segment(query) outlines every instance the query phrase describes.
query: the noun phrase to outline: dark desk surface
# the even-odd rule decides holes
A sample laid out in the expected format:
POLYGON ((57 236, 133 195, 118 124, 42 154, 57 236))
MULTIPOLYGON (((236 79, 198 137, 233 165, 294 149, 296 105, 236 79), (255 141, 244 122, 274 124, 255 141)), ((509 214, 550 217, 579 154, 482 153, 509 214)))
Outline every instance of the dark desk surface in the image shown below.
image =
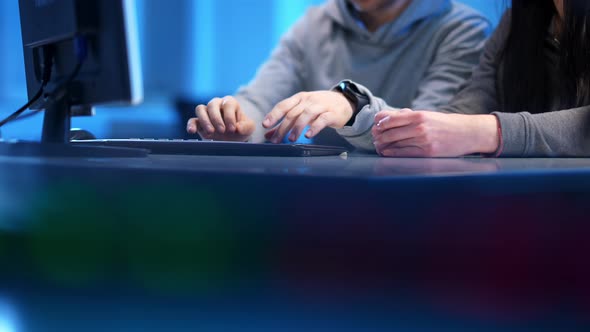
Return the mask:
MULTIPOLYGON (((251 186, 251 190, 256 191, 260 183, 280 181, 268 189, 281 191, 280 186, 293 186, 301 183, 328 184, 336 187, 354 185, 357 192, 384 190, 389 194, 403 193, 407 195, 420 191, 445 190, 449 192, 469 191, 482 193, 499 192, 506 194, 527 192, 531 193, 582 192, 590 191, 590 159, 499 159, 477 158, 427 159, 391 159, 368 155, 354 155, 345 157, 286 158, 254 157, 174 156, 155 156, 139 159, 68 159, 15 158, 0 157, 0 192, 12 192, 14 185, 24 188, 31 184, 34 190, 39 186, 35 183, 41 179, 52 180, 63 178, 84 182, 98 182, 90 186, 112 183, 115 191, 138 180, 143 184, 158 183, 164 180, 170 183, 182 182, 196 186, 217 181, 227 181, 235 179, 244 186, 251 186), (406 191, 406 184, 411 184, 412 191, 406 191)), ((217 188, 228 192, 236 190, 236 186, 217 188)))
POLYGON ((0 158, 0 298, 15 304, 31 327, 23 331, 64 328, 92 330, 132 329, 145 330, 192 330, 169 323, 181 321, 205 331, 293 330, 440 330, 586 330, 590 321, 590 268, 587 264, 590 202, 590 159, 390 159, 353 155, 348 157, 274 158, 155 156, 146 159, 88 160, 74 159, 0 158))
POLYGON ((403 159, 383 158, 372 155, 352 155, 340 157, 312 157, 308 158, 290 157, 251 157, 197 156, 151 156, 147 158, 125 159, 26 158, 0 157, 0 170, 15 164, 29 166, 61 166, 69 168, 99 168, 157 170, 197 173, 220 173, 268 175, 284 175, 285 173, 324 177, 366 178, 414 177, 517 174, 519 173, 552 174, 567 172, 585 173, 590 171, 590 159, 574 158, 569 159, 557 158, 500 159, 475 157, 427 159, 423 158, 407 158, 403 159))
POLYGON ((252 212, 263 208, 278 198, 285 198, 275 204, 286 210, 306 206, 310 212, 317 208, 323 212, 316 216, 340 216, 329 210, 348 205, 352 214, 369 206, 374 207, 372 213, 389 217, 386 207, 400 204, 405 217, 420 218, 419 214, 406 208, 420 205, 437 206, 449 211, 458 207, 479 207, 483 204, 500 206, 515 198, 522 200, 515 208, 531 210, 535 216, 539 201, 550 200, 555 212, 565 207, 584 215, 580 199, 570 199, 572 195, 579 197, 590 195, 590 159, 497 159, 475 158, 435 159, 391 159, 368 155, 354 155, 346 157, 282 158, 258 157, 171 156, 155 156, 139 159, 66 159, 18 158, 0 157, 0 203, 0 212, 29 204, 32 196, 59 194, 64 185, 73 191, 78 189, 81 198, 86 193, 95 192, 107 203, 112 199, 125 200, 145 192, 153 192, 152 200, 182 199, 206 195, 224 201, 248 202, 252 212))

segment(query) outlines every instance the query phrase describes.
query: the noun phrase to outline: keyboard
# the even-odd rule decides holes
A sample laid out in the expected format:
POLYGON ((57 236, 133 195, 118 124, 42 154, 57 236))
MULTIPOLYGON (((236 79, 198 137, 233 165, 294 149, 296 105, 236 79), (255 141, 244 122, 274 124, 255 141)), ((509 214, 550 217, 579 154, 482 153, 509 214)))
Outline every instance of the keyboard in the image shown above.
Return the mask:
POLYGON ((261 156, 300 157, 323 156, 336 156, 349 152, 346 147, 305 144, 280 144, 215 141, 210 141, 191 139, 95 139, 93 140, 72 140, 71 145, 90 146, 123 147, 128 148, 137 148, 149 150, 152 154, 175 155, 200 155, 223 156, 261 156))

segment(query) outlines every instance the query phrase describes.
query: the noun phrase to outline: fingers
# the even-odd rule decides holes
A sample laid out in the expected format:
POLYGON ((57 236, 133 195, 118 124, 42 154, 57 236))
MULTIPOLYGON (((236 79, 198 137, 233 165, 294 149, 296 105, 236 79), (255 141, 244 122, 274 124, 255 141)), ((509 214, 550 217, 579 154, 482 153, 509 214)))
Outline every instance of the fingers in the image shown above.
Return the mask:
POLYGON ((193 134, 197 133, 206 138, 218 137, 221 138, 225 137, 220 135, 230 136, 238 131, 238 115, 239 113, 243 120, 248 120, 240 126, 243 132, 254 131, 252 121, 245 116, 241 111, 239 103, 234 97, 227 96, 223 98, 214 98, 206 105, 198 105, 195 110, 196 118, 189 120, 187 124, 187 132, 193 134))
POLYGON ((202 126, 200 123, 199 118, 190 118, 187 124, 187 132, 190 134, 197 134, 197 133, 203 138, 208 139, 212 139, 212 138, 214 134, 213 133, 209 133, 203 130, 202 126))
POLYGON ((410 134, 408 138, 402 139, 396 141, 378 140, 376 139, 374 143, 377 151, 385 150, 387 148, 398 148, 416 146, 420 146, 425 142, 422 138, 414 136, 410 134))
POLYGON ((215 129, 218 134, 224 134, 226 129, 225 123, 221 113, 221 108, 223 101, 221 98, 213 98, 207 106, 207 113, 211 123, 215 129))
POLYGON ((189 134, 196 134, 197 132, 197 127, 198 119, 196 118, 191 118, 190 120, 189 118, 187 125, 187 129, 186 129, 189 134))
POLYGON ((389 144, 398 142, 413 138, 420 137, 425 134, 426 130, 423 124, 418 125, 410 125, 403 127, 395 128, 382 132, 377 130, 373 131, 375 146, 384 146, 389 144))
POLYGON ((381 146, 376 146, 376 149, 379 154, 383 156, 394 157, 432 157, 443 156, 440 152, 440 143, 429 141, 423 137, 415 137, 411 138, 388 144, 381 146))
POLYGON ((335 116, 333 113, 325 112, 323 113, 322 113, 310 124, 310 128, 306 134, 306 138, 312 138, 325 128, 333 125, 335 121, 335 116))
POLYGON ((265 133, 265 135, 264 135, 266 140, 270 141, 276 132, 277 130, 277 128, 274 128, 265 133))
POLYGON ((383 110, 379 112, 375 115, 375 124, 376 124, 384 118, 387 117, 395 116, 396 114, 414 112, 410 109, 406 108, 402 109, 389 109, 383 110))
POLYGON ((306 105, 299 104, 290 110, 286 113, 283 120, 278 127, 270 140, 275 144, 280 143, 289 131, 291 130, 299 116, 305 111, 306 105))
POLYGON ((394 128, 406 126, 420 120, 420 112, 415 112, 409 109, 403 109, 398 111, 381 111, 375 116, 374 129, 378 131, 383 131, 394 128))
POLYGON ((248 117, 246 115, 239 107, 236 113, 236 132, 238 135, 245 136, 251 136, 254 132, 256 128, 256 125, 254 121, 248 117))
POLYGON ((240 106, 236 99, 230 96, 227 96, 222 99, 222 102, 220 108, 222 114, 226 132, 231 134, 236 132, 237 117, 237 113, 240 107, 240 106))
POLYGON ((211 137, 215 133, 215 129, 211 123, 208 113, 207 107, 204 105, 199 105, 196 109, 196 114, 198 121, 194 121, 196 128, 197 132, 204 137, 211 137))
POLYGON ((307 126, 311 124, 312 122, 316 120, 319 115, 326 111, 324 107, 317 105, 312 105, 305 108, 303 112, 299 115, 292 128, 291 133, 288 139, 293 142, 297 140, 301 135, 307 126))
POLYGON ((389 118, 395 115, 398 111, 394 110, 382 110, 375 115, 374 123, 376 126, 379 122, 383 121, 384 118, 389 118))
POLYGON ((266 128, 270 128, 274 127, 278 122, 285 117, 287 113, 300 104, 302 100, 302 93, 299 93, 278 103, 265 118, 262 125, 266 128))

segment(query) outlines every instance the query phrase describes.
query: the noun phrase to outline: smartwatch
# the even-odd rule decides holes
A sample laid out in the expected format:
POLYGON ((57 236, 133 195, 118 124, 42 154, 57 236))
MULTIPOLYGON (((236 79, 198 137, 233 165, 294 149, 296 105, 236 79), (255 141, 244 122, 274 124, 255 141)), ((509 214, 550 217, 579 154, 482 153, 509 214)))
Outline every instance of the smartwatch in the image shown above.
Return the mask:
POLYGON ((352 81, 348 80, 343 80, 332 90, 334 91, 342 93, 347 100, 353 105, 353 114, 351 118, 347 123, 346 126, 351 126, 353 125, 357 115, 364 107, 370 104, 369 97, 362 93, 360 91, 356 85, 352 81))

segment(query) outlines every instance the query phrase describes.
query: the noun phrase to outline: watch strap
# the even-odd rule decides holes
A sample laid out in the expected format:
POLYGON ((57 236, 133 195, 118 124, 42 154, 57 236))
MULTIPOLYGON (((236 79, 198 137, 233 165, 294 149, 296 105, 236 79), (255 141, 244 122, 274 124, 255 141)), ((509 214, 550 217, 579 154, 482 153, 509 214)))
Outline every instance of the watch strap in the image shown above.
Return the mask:
POLYGON ((370 100, 369 97, 362 93, 358 88, 355 83, 349 80, 343 80, 333 89, 343 94, 345 98, 349 100, 353 106, 353 114, 351 118, 347 123, 346 126, 353 126, 357 114, 366 106, 370 104, 370 100))

